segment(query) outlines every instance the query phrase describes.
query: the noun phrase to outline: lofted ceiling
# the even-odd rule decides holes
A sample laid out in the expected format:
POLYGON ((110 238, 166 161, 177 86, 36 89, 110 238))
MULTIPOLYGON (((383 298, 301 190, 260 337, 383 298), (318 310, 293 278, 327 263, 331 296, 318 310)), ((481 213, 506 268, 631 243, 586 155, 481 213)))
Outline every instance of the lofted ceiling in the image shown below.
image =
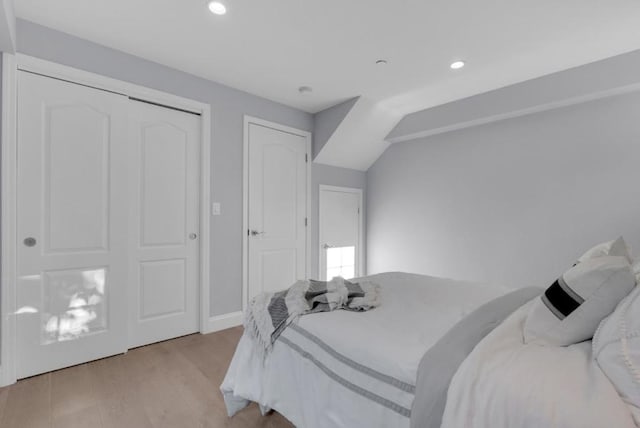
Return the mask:
POLYGON ((229 12, 222 17, 209 14, 205 0, 16 0, 15 9, 18 17, 59 30, 313 113, 356 96, 362 96, 398 114, 404 114, 640 48, 640 2, 636 0, 541 0, 529 1, 499 0, 322 0, 223 0, 229 12), (463 70, 451 71, 448 64, 457 59, 464 59, 468 65, 463 70), (297 88, 304 85, 313 87, 312 94, 300 95, 297 88), (388 65, 375 65, 376 59, 387 59, 388 65))

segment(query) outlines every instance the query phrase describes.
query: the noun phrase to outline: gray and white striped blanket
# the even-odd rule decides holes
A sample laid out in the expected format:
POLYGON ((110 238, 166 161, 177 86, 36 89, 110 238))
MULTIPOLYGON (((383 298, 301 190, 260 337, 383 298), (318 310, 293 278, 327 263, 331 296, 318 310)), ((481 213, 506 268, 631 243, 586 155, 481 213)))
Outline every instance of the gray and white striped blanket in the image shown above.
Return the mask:
POLYGON ((273 293, 263 293, 252 299, 245 314, 244 327, 251 337, 260 344, 260 349, 264 350, 265 356, 271 349, 273 344, 287 326, 301 316, 307 314, 321 312, 327 312, 339 309, 354 311, 366 311, 380 305, 380 293, 378 285, 370 281, 352 282, 337 277, 328 282, 312 280, 298 281, 288 289, 273 293))

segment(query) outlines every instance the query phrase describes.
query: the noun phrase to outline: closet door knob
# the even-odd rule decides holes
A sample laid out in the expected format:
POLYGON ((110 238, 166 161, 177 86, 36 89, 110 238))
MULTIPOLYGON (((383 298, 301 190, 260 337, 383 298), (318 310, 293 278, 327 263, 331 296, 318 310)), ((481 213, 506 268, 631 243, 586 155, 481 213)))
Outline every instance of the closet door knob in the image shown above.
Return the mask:
POLYGON ((189 235, 189 239, 194 240, 197 238, 197 234, 195 233, 190 233, 189 235))
POLYGON ((35 246, 37 242, 35 238, 31 237, 26 237, 23 242, 25 246, 29 247, 33 247, 35 246))

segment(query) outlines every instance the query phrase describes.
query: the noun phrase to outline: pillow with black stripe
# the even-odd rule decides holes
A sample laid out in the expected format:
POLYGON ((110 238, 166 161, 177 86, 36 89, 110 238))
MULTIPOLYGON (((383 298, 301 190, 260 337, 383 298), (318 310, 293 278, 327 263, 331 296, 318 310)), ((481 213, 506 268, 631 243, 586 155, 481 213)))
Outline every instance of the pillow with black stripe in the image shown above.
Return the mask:
POLYGON ((533 305, 524 326, 524 343, 534 343, 565 346, 591 339, 601 321, 614 311, 619 302, 630 293, 636 283, 629 261, 626 257, 614 256, 602 256, 580 262, 566 272, 551 285, 533 305))

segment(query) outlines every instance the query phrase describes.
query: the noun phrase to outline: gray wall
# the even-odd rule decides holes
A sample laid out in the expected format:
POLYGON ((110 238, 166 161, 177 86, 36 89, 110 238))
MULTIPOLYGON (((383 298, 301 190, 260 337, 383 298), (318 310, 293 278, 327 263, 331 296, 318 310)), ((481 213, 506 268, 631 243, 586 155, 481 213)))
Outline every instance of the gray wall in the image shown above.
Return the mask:
MULTIPOLYGON (((311 214, 312 224, 317 225, 319 214, 319 188, 320 184, 363 189, 364 202, 366 206, 366 173, 361 171, 337 167, 314 163, 312 171, 311 210, 311 214)), ((318 228, 317 226, 312 229, 311 246, 312 269, 311 278, 319 278, 318 268, 319 260, 319 241, 318 228)), ((364 210, 364 216, 363 221, 366 225, 366 210, 364 210)), ((365 237, 365 259, 366 261, 366 235, 365 237)), ((366 272, 366 262, 363 271, 366 272)))
POLYGON ((596 243, 622 235, 640 252, 640 93, 632 93, 454 132, 391 146, 367 173, 368 223, 368 273, 397 270, 504 284, 510 286, 547 285, 575 261, 581 253, 596 243))
POLYGON ((151 62, 19 19, 17 28, 18 51, 23 53, 59 63, 211 104, 212 134, 212 200, 222 203, 222 216, 212 217, 211 242, 211 316, 241 310, 242 181, 243 116, 247 114, 311 132, 314 120, 310 114, 151 62))

